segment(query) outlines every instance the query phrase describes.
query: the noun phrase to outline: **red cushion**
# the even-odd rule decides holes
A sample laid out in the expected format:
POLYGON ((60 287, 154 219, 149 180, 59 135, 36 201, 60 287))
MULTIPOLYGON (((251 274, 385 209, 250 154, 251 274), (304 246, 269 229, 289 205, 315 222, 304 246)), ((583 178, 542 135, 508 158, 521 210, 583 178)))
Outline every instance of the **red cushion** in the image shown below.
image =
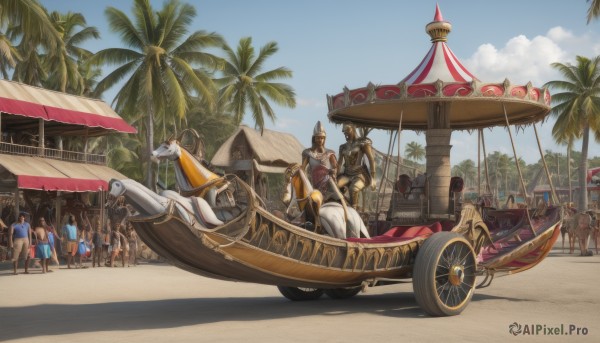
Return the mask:
POLYGON ((382 235, 369 238, 347 238, 346 240, 351 242, 370 243, 380 243, 399 242, 409 240, 418 237, 426 237, 436 232, 440 232, 442 230, 442 226, 438 221, 428 226, 400 226, 394 227, 387 231, 382 235))

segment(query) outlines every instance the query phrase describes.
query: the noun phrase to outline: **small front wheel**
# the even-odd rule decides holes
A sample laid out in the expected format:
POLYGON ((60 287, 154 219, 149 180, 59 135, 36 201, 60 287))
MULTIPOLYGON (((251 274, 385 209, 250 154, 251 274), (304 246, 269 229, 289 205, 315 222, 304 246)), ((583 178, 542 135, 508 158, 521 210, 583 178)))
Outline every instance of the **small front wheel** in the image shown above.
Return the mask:
POLYGON ((344 288, 326 289, 325 288, 324 293, 328 296, 333 299, 344 299, 352 297, 356 295, 360 292, 362 288, 360 287, 354 287, 352 288, 344 288))
POLYGON ((323 295, 324 291, 323 289, 315 288, 301 288, 297 287, 277 286, 278 289, 283 296, 290 300, 295 301, 300 301, 315 300, 319 298, 323 295))
POLYGON ((474 251, 469 243, 462 235, 451 232, 441 232, 433 235, 425 241, 418 251, 414 266, 413 281, 413 288, 417 302, 425 312, 433 316, 451 316, 460 314, 468 305, 473 295, 476 276, 476 263, 474 251))

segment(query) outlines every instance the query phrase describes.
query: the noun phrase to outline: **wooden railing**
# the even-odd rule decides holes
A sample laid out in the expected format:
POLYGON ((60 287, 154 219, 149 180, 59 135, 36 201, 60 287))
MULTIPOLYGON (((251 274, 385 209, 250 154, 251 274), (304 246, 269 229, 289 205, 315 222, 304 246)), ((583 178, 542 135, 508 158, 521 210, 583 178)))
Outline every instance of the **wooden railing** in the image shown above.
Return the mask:
POLYGON ((15 144, 3 142, 0 142, 0 153, 4 153, 12 155, 32 156, 49 158, 58 160, 93 164, 100 165, 107 165, 107 159, 106 155, 92 154, 72 151, 43 148, 32 146, 15 144))

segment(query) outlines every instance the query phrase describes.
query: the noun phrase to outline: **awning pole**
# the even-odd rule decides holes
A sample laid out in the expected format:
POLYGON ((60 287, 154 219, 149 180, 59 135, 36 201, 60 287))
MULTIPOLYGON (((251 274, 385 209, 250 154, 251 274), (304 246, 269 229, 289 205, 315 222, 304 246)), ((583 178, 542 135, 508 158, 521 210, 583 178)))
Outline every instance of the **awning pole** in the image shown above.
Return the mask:
MULTIPOLYGON (((508 131, 515 160, 520 179, 521 186, 524 194, 526 200, 528 197, 527 191, 526 189, 521 170, 518 157, 514 143, 512 132, 510 126, 506 109, 505 104, 502 104, 506 123, 507 131, 508 131)), ((533 226, 530 215, 528 206, 526 208, 526 213, 529 225, 532 232, 534 236, 538 236, 533 226)))
MULTIPOLYGON (((20 211, 20 191, 18 187, 18 185, 15 190, 14 197, 15 206, 14 204, 15 212, 15 218, 18 220, 19 215, 20 211)), ((18 176, 17 177, 18 179, 18 176)))
POLYGON ((481 132, 482 131, 478 130, 478 153, 477 164, 478 176, 477 174, 478 180, 478 195, 481 195, 481 149, 481 132))
POLYGON ((484 159, 484 165, 486 180, 486 190, 488 194, 491 194, 490 182, 489 177, 489 173, 487 155, 485 145, 485 141, 483 131, 482 129, 478 129, 481 137, 481 142, 483 151, 484 159))
POLYGON ((533 126, 537 142, 538 147, 544 168, 546 175, 548 179, 551 190, 553 204, 558 204, 558 198, 556 195, 555 189, 545 158, 539 137, 536 125, 534 122, 533 126))
MULTIPOLYGON (((383 170, 383 174, 381 178, 379 188, 377 192, 376 205, 376 213, 375 211, 376 218, 375 223, 376 221, 376 231, 377 229, 379 216, 380 200, 382 200, 381 194, 385 180, 387 179, 387 172, 389 164, 390 154, 393 144, 393 140, 394 132, 390 130, 390 138, 388 146, 388 150, 385 156, 385 162, 383 170)), ((392 195, 393 193, 393 186, 392 188, 392 195)))
POLYGON ((44 120, 40 118, 38 121, 38 136, 39 140, 38 145, 39 149, 38 150, 38 155, 40 156, 44 156, 45 154, 45 131, 44 120))
POLYGON ((403 112, 401 112, 401 115, 398 127, 397 140, 397 155, 398 157, 397 162, 398 162, 396 171, 395 180, 396 182, 398 179, 400 174, 401 158, 401 146, 400 141, 401 137, 402 121, 403 112))

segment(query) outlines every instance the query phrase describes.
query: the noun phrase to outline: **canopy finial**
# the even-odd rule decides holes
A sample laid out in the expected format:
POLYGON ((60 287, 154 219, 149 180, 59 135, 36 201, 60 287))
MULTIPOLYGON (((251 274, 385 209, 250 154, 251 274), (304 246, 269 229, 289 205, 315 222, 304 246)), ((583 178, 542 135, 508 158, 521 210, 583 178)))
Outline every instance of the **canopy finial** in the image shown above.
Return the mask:
POLYGON ((440 9, 438 4, 436 4, 436 9, 434 17, 434 20, 430 23, 426 25, 426 31, 430 36, 432 42, 444 41, 443 42, 447 41, 447 36, 451 30, 452 27, 451 24, 443 19, 440 9))

